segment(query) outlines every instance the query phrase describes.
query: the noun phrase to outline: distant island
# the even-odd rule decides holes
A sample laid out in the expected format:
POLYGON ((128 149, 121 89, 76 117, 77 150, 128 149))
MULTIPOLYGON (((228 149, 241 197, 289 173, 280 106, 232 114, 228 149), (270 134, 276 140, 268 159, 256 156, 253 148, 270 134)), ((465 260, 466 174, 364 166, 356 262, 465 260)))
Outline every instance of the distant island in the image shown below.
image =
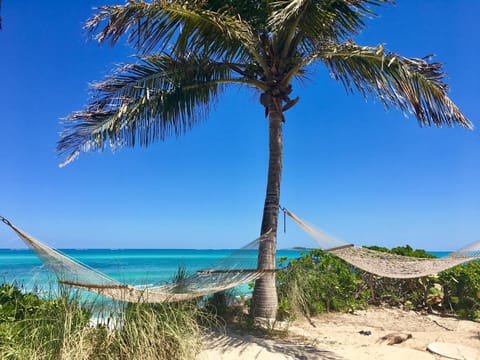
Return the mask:
POLYGON ((297 251, 300 250, 304 250, 309 251, 314 250, 314 248, 310 248, 304 247, 297 246, 289 248, 284 248, 280 250, 293 250, 297 251))

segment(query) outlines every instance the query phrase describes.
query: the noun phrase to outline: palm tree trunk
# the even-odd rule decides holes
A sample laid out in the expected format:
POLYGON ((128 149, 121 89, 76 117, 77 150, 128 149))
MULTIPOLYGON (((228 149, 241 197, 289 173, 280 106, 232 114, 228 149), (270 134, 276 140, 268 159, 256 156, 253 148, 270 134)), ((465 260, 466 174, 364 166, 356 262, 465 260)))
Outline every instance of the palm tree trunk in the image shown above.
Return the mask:
MULTIPOLYGON (((282 168, 282 130, 283 118, 281 100, 272 97, 268 105, 269 115, 269 161, 267 187, 261 229, 261 235, 267 234, 264 241, 259 243, 258 270, 275 269, 276 263, 276 246, 280 193, 280 187, 282 168)), ((252 298, 251 313, 252 317, 260 317, 270 319, 275 319, 276 315, 278 302, 276 288, 274 272, 266 272, 265 275, 256 281, 252 298)))

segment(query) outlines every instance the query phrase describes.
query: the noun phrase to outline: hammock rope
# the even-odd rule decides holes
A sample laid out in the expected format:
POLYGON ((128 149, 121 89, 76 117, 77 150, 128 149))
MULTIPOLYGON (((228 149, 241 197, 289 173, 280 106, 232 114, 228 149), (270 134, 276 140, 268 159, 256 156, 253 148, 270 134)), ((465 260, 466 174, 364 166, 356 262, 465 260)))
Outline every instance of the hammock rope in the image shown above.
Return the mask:
POLYGON ((436 274, 452 267, 466 262, 480 259, 480 241, 471 244, 455 252, 444 258, 420 258, 404 256, 372 250, 362 247, 358 247, 335 238, 309 224, 283 207, 282 209, 285 213, 311 237, 320 248, 331 253, 357 268, 379 276, 398 279, 415 278, 436 274))
POLYGON ((266 273, 274 271, 269 269, 257 270, 258 248, 259 242, 264 241, 271 234, 269 232, 213 264, 209 269, 198 271, 190 275, 186 274, 175 282, 164 285, 140 288, 122 283, 46 245, 41 242, 14 225, 4 217, 0 216, 0 220, 12 229, 42 261, 47 269, 54 273, 59 283, 83 289, 116 300, 131 302, 147 302, 154 303, 185 300, 221 291, 256 280, 266 273))

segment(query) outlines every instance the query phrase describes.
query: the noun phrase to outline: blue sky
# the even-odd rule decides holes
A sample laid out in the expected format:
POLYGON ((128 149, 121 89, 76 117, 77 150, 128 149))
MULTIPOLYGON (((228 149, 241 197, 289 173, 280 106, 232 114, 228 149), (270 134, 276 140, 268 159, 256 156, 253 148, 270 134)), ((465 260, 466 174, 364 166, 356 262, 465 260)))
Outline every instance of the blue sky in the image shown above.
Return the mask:
MULTIPOLYGON (((267 163, 267 124, 256 93, 236 88, 227 91, 208 119, 183 137, 170 139, 147 148, 123 149, 113 154, 109 152, 81 155, 77 161, 60 170, 55 148, 62 127, 59 119, 84 106, 88 99, 88 83, 103 78, 116 64, 129 61, 133 51, 125 46, 99 46, 82 34, 82 24, 93 12, 92 7, 116 1, 25 1, 3 1, 3 29, 0 33, 0 123, 0 214, 48 244, 61 248, 237 248, 255 238, 259 231, 265 191, 267 163)), ((393 110, 385 112, 381 104, 371 99, 365 101, 359 94, 347 95, 341 85, 331 79, 320 63, 305 84, 295 85, 295 93, 301 100, 287 115, 284 131, 284 170, 282 182, 282 204, 311 223, 342 239, 359 245, 372 244, 391 246, 408 244, 432 250, 451 250, 480 239, 480 139, 478 130, 470 131, 460 128, 420 128, 415 119, 393 110)), ((369 27, 354 40, 365 45, 384 44, 386 49, 411 57, 435 54, 435 59, 444 63, 452 99, 476 126, 480 125, 478 103, 480 77, 477 67, 480 51, 478 14, 480 2, 472 0, 439 0, 435 1, 399 0, 397 5, 378 9, 380 17, 368 21, 369 27)), ((306 236, 290 222, 285 235, 279 231, 279 246, 309 245, 306 236)), ((15 248, 23 246, 6 227, 0 227, 0 247, 15 248)))

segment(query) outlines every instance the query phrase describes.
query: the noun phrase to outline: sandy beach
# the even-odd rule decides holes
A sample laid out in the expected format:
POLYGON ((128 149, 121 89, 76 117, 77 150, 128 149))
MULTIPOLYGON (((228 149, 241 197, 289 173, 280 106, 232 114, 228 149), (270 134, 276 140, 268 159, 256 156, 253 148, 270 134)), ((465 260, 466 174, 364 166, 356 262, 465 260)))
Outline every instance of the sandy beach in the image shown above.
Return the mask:
POLYGON ((232 360, 236 359, 277 360, 305 359, 350 360, 384 359, 393 360, 407 359, 411 360, 446 359, 427 350, 428 343, 443 342, 461 345, 473 350, 463 354, 463 359, 480 360, 480 322, 471 321, 395 309, 372 307, 365 311, 358 311, 354 314, 336 313, 325 314, 312 319, 312 322, 301 320, 296 321, 289 326, 288 335, 277 339, 268 339, 228 329, 224 334, 212 335, 207 342, 204 350, 199 356, 199 360, 212 360, 217 359, 232 360), (383 337, 395 333, 410 338, 398 344, 388 345, 386 340, 382 340, 383 337))

